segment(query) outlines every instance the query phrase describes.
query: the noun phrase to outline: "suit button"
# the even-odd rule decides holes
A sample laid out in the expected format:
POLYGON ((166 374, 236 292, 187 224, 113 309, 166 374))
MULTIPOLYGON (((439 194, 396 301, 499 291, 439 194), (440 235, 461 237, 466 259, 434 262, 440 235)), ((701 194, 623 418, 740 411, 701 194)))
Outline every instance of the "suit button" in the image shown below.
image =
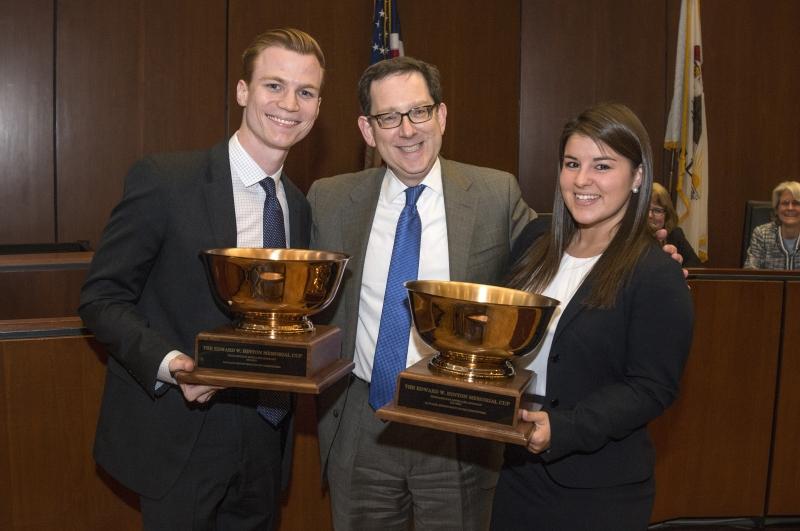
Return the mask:
POLYGON ((339 411, 338 409, 334 409, 332 414, 334 418, 338 418, 339 416, 339 411))
POLYGON ((558 355, 552 355, 550 359, 551 363, 558 363, 560 358, 560 356, 558 355))
POLYGON ((550 401, 550 406, 555 408, 556 407, 559 405, 559 399, 555 398, 550 401))

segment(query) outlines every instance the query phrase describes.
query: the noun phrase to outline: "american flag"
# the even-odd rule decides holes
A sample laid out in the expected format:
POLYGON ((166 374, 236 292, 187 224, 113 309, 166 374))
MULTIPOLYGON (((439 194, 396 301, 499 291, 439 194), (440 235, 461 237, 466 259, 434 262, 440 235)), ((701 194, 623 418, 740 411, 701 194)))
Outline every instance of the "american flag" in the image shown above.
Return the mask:
MULTIPOLYGON (((398 0, 375 0, 373 24, 371 58, 370 65, 385 59, 402 56, 404 55, 403 44, 400 33, 400 20, 398 14, 397 4, 398 0)), ((364 161, 364 168, 378 167, 382 165, 383 161, 378 151, 370 146, 366 146, 364 161)))
POLYGON ((400 21, 397 10, 397 0, 375 0, 373 23, 373 33, 371 55, 371 64, 378 62, 385 59, 404 55, 400 31, 400 21))

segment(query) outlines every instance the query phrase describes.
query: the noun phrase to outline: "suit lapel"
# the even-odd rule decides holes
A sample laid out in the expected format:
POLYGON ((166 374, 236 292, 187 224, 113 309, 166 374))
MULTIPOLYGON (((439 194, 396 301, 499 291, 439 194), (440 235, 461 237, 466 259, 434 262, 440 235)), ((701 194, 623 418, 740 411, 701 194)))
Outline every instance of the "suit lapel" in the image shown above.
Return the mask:
POLYGON ((231 181, 231 172, 227 141, 223 141, 212 148, 209 153, 210 161, 207 179, 202 187, 208 212, 208 216, 217 247, 235 247, 237 243, 237 235, 235 211, 231 181))
POLYGON ((561 333, 565 328, 581 311, 585 310, 586 306, 582 303, 589 295, 591 288, 590 283, 586 282, 583 282, 571 299, 567 307, 563 309, 563 313, 558 323, 553 339, 553 344, 557 341, 561 333))
POLYGON ((305 201, 305 197, 289 178, 285 171, 283 171, 281 177, 286 197, 289 214, 289 223, 290 237, 289 246, 293 248, 305 248, 308 246, 309 232, 307 214, 307 210, 304 206, 305 201))
POLYGON ((352 189, 349 195, 350 204, 346 206, 341 217, 342 229, 342 241, 346 252, 362 263, 364 258, 379 195, 383 176, 385 171, 383 167, 368 173, 361 183, 352 189))
POLYGON ((478 198, 470 192, 473 182, 469 177, 456 171, 453 164, 441 157, 442 177, 448 239, 450 280, 462 281, 468 278, 467 273, 473 230, 479 230, 476 226, 478 198))
POLYGON ((349 195, 350 204, 342 205, 344 209, 341 218, 343 252, 351 256, 351 266, 352 276, 347 285, 347 312, 349 324, 355 329, 365 255, 381 187, 382 180, 385 173, 385 168, 377 168, 369 171, 361 183, 352 189, 349 195))

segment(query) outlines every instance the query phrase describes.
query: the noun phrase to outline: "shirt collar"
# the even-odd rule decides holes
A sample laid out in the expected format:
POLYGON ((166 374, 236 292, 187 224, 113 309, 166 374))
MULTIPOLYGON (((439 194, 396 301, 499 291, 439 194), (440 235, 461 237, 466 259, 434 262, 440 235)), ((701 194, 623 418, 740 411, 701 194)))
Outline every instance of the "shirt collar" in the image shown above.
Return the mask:
MULTIPOLYGON (((229 152, 232 174, 242 182, 243 186, 247 188, 255 185, 268 176, 265 171, 261 168, 243 147, 238 140, 238 132, 233 134, 229 141, 229 152)), ((282 174, 283 164, 275 174, 270 176, 275 180, 277 185, 280 180, 282 174)))
MULTIPOLYGON (((408 186, 398 179, 392 170, 387 167, 383 183, 383 192, 384 197, 388 202, 392 203, 396 201, 404 203, 405 201, 404 193, 408 186)), ((442 176, 440 159, 437 157, 436 161, 429 172, 421 182, 420 184, 424 184, 427 189, 436 194, 441 195, 443 190, 442 183, 442 176)))

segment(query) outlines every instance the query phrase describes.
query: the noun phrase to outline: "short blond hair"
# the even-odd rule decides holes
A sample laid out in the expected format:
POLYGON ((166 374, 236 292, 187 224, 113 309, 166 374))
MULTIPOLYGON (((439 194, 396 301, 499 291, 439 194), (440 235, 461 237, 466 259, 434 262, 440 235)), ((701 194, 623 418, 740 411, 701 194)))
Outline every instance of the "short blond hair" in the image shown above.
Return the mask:
POLYGON ((251 80, 254 69, 255 60, 264 49, 271 47, 278 47, 304 55, 312 55, 316 57, 323 71, 323 78, 326 64, 323 52, 317 41, 310 35, 304 31, 293 28, 279 28, 267 31, 257 36, 245 50, 242 56, 242 79, 249 84, 251 80))
MULTIPOLYGON (((773 189, 772 196, 772 203, 773 209, 777 212, 778 204, 780 200, 780 196, 786 191, 790 192, 795 200, 800 200, 800 183, 796 181, 785 181, 780 183, 773 189)), ((779 224, 779 219, 775 221, 779 224)))

